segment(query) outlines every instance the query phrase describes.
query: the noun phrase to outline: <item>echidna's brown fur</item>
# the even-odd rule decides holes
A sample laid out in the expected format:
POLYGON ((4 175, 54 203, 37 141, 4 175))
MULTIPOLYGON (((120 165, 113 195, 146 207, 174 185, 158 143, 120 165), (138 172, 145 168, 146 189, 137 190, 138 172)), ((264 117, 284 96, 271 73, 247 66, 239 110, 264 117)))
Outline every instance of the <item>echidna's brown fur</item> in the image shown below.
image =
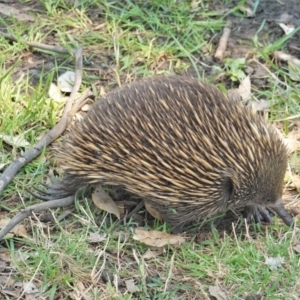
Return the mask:
POLYGON ((60 183, 68 194, 73 194, 79 188, 89 184, 118 185, 124 186, 127 190, 144 198, 160 211, 169 224, 178 226, 205 218, 230 209, 253 204, 266 207, 273 206, 283 217, 288 225, 292 220, 287 214, 281 203, 283 179, 287 166, 287 150, 276 130, 259 116, 240 103, 229 99, 215 87, 191 78, 173 76, 162 77, 136 82, 113 91, 95 103, 83 120, 74 126, 73 130, 63 139, 57 152, 58 160, 64 171, 64 177, 60 183))

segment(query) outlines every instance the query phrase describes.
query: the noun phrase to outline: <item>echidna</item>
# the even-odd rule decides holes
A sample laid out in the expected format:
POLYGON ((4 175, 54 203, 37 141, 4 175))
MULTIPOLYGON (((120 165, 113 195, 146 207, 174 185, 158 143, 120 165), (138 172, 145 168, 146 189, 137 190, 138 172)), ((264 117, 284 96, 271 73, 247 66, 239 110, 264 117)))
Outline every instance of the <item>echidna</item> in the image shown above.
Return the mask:
POLYGON ((284 177, 287 166, 287 150, 276 130, 248 107, 237 101, 231 100, 214 86, 192 78, 177 76, 153 78, 136 82, 117 89, 96 102, 82 121, 75 125, 70 133, 62 139, 56 152, 60 166, 64 171, 64 177, 39 196, 47 200, 62 198, 76 193, 78 189, 88 185, 95 184, 123 186, 126 190, 143 198, 160 212, 169 225, 180 230, 183 226, 229 210, 245 206, 247 216, 253 215, 257 221, 271 221, 269 209, 275 211, 287 225, 292 225, 292 219, 281 202, 284 177))

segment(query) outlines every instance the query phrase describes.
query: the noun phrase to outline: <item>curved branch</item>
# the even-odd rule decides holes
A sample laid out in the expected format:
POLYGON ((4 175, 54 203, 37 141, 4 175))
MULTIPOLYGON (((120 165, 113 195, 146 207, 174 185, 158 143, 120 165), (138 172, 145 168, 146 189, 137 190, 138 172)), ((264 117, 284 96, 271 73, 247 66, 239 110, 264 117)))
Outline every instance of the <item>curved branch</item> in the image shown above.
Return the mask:
POLYGON ((52 209, 69 206, 70 205, 74 202, 75 197, 73 196, 69 196, 69 197, 41 203, 30 206, 22 210, 0 231, 0 240, 4 239, 5 235, 9 233, 12 229, 26 218, 30 216, 33 212, 36 213, 47 210, 48 209, 52 209))

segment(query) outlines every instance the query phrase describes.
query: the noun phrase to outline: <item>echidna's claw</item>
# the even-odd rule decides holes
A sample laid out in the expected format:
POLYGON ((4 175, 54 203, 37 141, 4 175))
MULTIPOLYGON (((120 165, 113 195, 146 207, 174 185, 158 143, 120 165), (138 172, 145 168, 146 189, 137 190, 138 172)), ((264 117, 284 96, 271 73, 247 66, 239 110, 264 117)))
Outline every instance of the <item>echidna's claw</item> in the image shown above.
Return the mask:
POLYGON ((255 223, 259 223, 263 222, 272 223, 272 215, 271 217, 272 212, 266 208, 262 206, 252 204, 254 205, 249 205, 244 208, 244 216, 248 222, 253 221, 253 219, 255 223))
POLYGON ((49 180, 51 180, 51 184, 49 185, 44 183, 40 183, 40 185, 44 187, 46 189, 41 189, 37 187, 33 187, 34 190, 38 192, 39 193, 35 193, 27 189, 28 193, 32 195, 34 197, 41 200, 48 201, 64 198, 69 196, 72 194, 69 192, 64 190, 57 180, 54 180, 53 178, 49 180))

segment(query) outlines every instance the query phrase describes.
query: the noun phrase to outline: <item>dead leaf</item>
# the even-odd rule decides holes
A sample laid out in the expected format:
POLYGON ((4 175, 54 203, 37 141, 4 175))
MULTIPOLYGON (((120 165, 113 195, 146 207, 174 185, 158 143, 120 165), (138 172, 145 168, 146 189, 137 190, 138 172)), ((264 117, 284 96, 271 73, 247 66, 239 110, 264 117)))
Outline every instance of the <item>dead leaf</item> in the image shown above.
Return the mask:
POLYGON ((57 85, 53 83, 51 83, 49 88, 48 95, 50 98, 56 102, 67 102, 65 101, 69 98, 63 95, 57 85))
POLYGON ((218 300, 223 300, 227 299, 226 293, 217 285, 213 286, 209 286, 209 291, 210 295, 214 297, 218 300))
MULTIPOLYGON (((5 287, 9 287, 9 288, 13 286, 14 286, 15 282, 11 277, 6 275, 7 276, 0 276, 0 285, 2 289, 2 293, 3 292, 3 288, 5 287)), ((4 271, 3 274, 5 274, 4 271)), ((6 268, 7 270, 7 265, 6 268)))
POLYGON ((288 148, 290 154, 294 152, 300 148, 300 130, 296 129, 295 130, 291 130, 286 138, 283 138, 284 143, 285 143, 288 148))
POLYGON ((24 289, 25 299, 28 300, 36 300, 40 299, 40 293, 38 289, 36 287, 32 282, 28 282, 27 284, 25 281, 24 285, 24 289))
POLYGON ((95 233, 89 233, 89 235, 88 239, 89 243, 98 243, 104 241, 106 239, 106 235, 105 233, 101 234, 97 232, 95 233))
POLYGON ((191 9, 196 9, 199 5, 199 3, 203 2, 200 0, 192 0, 190 4, 191 9))
POLYGON ((27 232, 25 228, 22 224, 19 224, 14 227, 12 231, 16 236, 25 237, 27 236, 27 232))
POLYGON ((284 32, 285 34, 286 35, 287 35, 294 31, 295 30, 295 26, 293 25, 287 25, 283 23, 278 23, 278 24, 284 32))
POLYGON ((290 60, 288 60, 288 65, 289 75, 292 80, 299 82, 300 80, 300 60, 294 58, 290 60))
POLYGON ((24 282, 24 292, 28 294, 36 293, 40 292, 39 291, 36 287, 32 282, 24 282))
POLYGON ((269 266, 270 270, 275 270, 282 267, 282 265, 284 262, 284 258, 279 256, 275 258, 271 257, 267 257, 265 260, 265 264, 269 266))
POLYGON ((240 95, 243 101, 248 101, 251 97, 251 83, 250 76, 246 76, 241 82, 238 89, 240 95))
POLYGON ((69 295, 70 299, 79 299, 92 300, 88 297, 85 296, 87 296, 86 294, 86 290, 85 286, 83 282, 78 280, 75 280, 74 285, 74 291, 69 295), (84 299, 82 296, 82 295, 85 295, 84 299))
POLYGON ((72 71, 67 71, 58 77, 58 85, 61 91, 67 93, 71 93, 74 85, 75 77, 75 73, 72 71))
POLYGON ((18 148, 21 147, 26 147, 30 146, 30 143, 24 139, 25 138, 21 135, 22 136, 15 136, 15 137, 8 135, 4 135, 0 134, 0 139, 1 139, 6 143, 10 145, 18 148))
POLYGON ((145 202, 145 207, 148 213, 155 218, 160 221, 163 221, 163 218, 160 212, 154 208, 151 204, 146 201, 145 202))
POLYGON ((289 188, 294 188, 298 190, 300 189, 300 176, 297 174, 289 173, 290 177, 289 175, 289 178, 291 181, 290 185, 289 183, 289 188))
POLYGON ((26 21, 35 21, 35 18, 23 12, 22 10, 14 8, 10 5, 0 4, 0 13, 7 16, 12 16, 17 19, 19 20, 26 21))
POLYGON ((32 255, 29 255, 28 252, 24 252, 19 249, 19 250, 16 251, 14 255, 14 261, 18 262, 23 261, 23 262, 30 258, 32 256, 38 256, 38 253, 32 253, 32 255))
POLYGON ((3 249, 0 250, 0 261, 5 262, 11 262, 12 260, 10 252, 11 251, 7 251, 9 250, 3 248, 3 249))
POLYGON ((119 220, 120 218, 120 214, 117 206, 113 199, 104 191, 100 185, 98 185, 92 195, 92 199, 95 205, 101 209, 105 211, 114 214, 119 220))
MULTIPOLYGON (((22 224, 18 224, 11 230, 9 234, 8 234, 3 238, 7 239, 11 238, 15 235, 16 236, 26 237, 27 236, 27 232, 25 228, 22 224)), ((1 219, 0 222, 0 230, 1 230, 12 220, 8 219, 1 219)))
POLYGON ((81 107, 81 111, 84 111, 85 112, 89 110, 91 106, 92 105, 86 104, 85 105, 81 107))
POLYGON ((133 237, 134 240, 137 240, 147 245, 157 247, 163 247, 167 245, 179 245, 185 242, 185 238, 181 236, 169 234, 164 232, 156 231, 147 231, 140 229, 137 228, 133 237))
POLYGON ((246 13, 246 17, 251 18, 255 16, 255 14, 253 10, 248 6, 245 5, 240 7, 240 11, 246 13))
POLYGON ((241 96, 239 90, 240 89, 234 88, 233 89, 229 89, 228 92, 228 97, 233 101, 241 101, 241 96))
POLYGON ((132 293, 139 292, 140 290, 135 284, 134 280, 132 279, 128 280, 125 281, 126 287, 128 291, 128 292, 132 293))
POLYGON ((282 51, 275 51, 274 54, 274 58, 279 60, 286 61, 290 60, 292 56, 291 55, 286 53, 282 51))
POLYGON ((264 111, 269 109, 271 105, 272 102, 269 100, 261 100, 259 101, 251 101, 251 106, 253 110, 257 112, 260 111, 264 111))
POLYGON ((142 256, 142 258, 148 260, 146 259, 151 259, 156 257, 164 253, 164 249, 163 247, 157 248, 153 247, 153 249, 148 249, 142 256))
POLYGON ((300 243, 295 245, 294 244, 293 249, 298 253, 300 253, 300 243))
POLYGON ((102 23, 94 27, 94 30, 101 30, 107 26, 107 24, 106 23, 102 23))
POLYGON ((289 74, 290 78, 295 81, 300 81, 300 74, 299 76, 300 68, 300 60, 297 58, 293 56, 282 51, 275 51, 274 53, 274 57, 277 59, 288 62, 288 66, 289 74))
POLYGON ((0 172, 8 163, 8 162, 6 163, 0 164, 0 172))
POLYGON ((288 148, 290 154, 294 152, 298 149, 299 149, 300 145, 300 142, 299 141, 294 139, 290 137, 286 137, 288 138, 284 138, 284 142, 288 148))

